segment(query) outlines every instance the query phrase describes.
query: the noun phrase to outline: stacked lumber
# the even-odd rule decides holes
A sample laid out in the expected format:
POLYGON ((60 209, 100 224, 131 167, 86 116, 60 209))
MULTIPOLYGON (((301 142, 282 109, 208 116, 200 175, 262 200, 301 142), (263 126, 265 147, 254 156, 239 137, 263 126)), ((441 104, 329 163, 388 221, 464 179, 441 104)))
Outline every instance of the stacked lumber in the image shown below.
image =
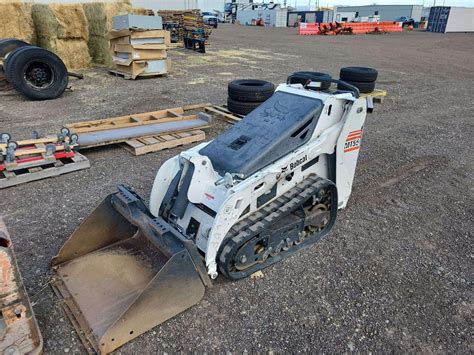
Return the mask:
POLYGON ((159 10, 158 15, 162 17, 164 23, 167 22, 172 22, 178 24, 178 34, 179 42, 184 42, 184 39, 186 32, 201 32, 206 40, 208 39, 212 32, 212 27, 205 24, 204 23, 200 10, 194 9, 196 10, 159 10))
POLYGON ((117 67, 116 73, 123 74, 124 77, 134 79, 140 76, 153 76, 167 74, 171 67, 171 61, 167 57, 167 48, 170 44, 170 32, 163 30, 126 29, 118 31, 110 31, 108 35, 110 43, 110 47, 113 53, 113 61, 117 67))

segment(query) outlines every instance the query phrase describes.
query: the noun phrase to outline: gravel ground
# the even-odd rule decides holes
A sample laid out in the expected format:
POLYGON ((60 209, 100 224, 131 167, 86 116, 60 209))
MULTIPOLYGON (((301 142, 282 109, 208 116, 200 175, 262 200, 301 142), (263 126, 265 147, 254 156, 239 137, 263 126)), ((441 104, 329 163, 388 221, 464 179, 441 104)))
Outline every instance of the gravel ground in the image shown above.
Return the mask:
MULTIPOLYGON (((227 81, 237 78, 259 78, 278 83, 294 70, 312 70, 328 72, 337 77, 340 66, 361 65, 379 69, 378 87, 389 91, 387 99, 368 117, 352 196, 347 208, 341 212, 333 233, 322 242, 264 271, 264 278, 230 282, 220 278, 199 304, 120 348, 117 354, 186 351, 216 351, 343 352, 348 351, 472 353, 473 267, 473 162, 472 145, 474 107, 472 84, 474 77, 473 34, 436 34, 416 32, 375 36, 298 37, 295 29, 253 28, 223 25, 213 33, 206 55, 183 50, 172 51, 173 73, 165 78, 128 81, 108 75, 105 69, 87 70, 83 81, 71 80, 72 90, 55 101, 31 102, 12 92, 0 93, 0 130, 11 132, 16 139, 28 137, 34 129, 44 133, 56 133, 64 123, 149 111, 200 102, 225 103, 227 81)), ((92 164, 89 169, 0 191, 1 210, 15 244, 19 264, 43 334, 45 353, 83 353, 84 349, 47 284, 51 277, 49 262, 82 219, 119 183, 128 183, 145 196, 149 195, 154 175, 162 162, 179 152, 183 147, 135 158, 117 146, 85 151, 92 164)), ((229 125, 217 120, 208 135, 213 137, 229 125)))

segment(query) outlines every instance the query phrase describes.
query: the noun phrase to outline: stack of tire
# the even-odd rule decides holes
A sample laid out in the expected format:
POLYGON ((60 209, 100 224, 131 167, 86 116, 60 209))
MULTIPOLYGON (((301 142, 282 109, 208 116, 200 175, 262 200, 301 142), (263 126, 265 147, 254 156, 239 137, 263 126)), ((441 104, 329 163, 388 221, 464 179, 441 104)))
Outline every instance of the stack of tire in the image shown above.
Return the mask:
MULTIPOLYGON (((375 89, 375 83, 377 79, 378 73, 376 69, 365 67, 345 67, 340 69, 340 80, 341 80, 358 88, 361 93, 372 93, 375 89)), ((347 90, 342 85, 338 84, 338 89, 347 90)))
POLYGON ((12 38, 0 39, 0 58, 3 58, 3 68, 4 74, 8 82, 19 92, 30 99, 35 100, 43 100, 54 99, 62 95, 68 84, 68 74, 67 69, 62 60, 55 54, 45 49, 30 45, 20 40, 12 38))
POLYGON ((301 84, 307 89, 311 90, 320 91, 328 90, 331 86, 331 82, 323 80, 328 79, 332 79, 331 75, 326 73, 318 72, 304 71, 300 71, 292 74, 287 78, 287 84, 301 84))
POLYGON ((246 115, 252 111, 273 95, 275 88, 274 84, 267 81, 250 79, 240 79, 232 81, 228 85, 228 92, 227 109, 231 112, 240 115, 246 115))

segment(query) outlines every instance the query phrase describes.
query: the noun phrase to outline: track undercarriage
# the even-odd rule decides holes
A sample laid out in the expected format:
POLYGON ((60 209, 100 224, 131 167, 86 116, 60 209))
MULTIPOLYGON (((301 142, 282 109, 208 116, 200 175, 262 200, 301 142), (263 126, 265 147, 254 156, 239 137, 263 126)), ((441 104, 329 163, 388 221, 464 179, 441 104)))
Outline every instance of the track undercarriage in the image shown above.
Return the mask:
POLYGON ((266 206, 237 223, 229 232, 221 249, 219 260, 220 271, 227 277, 234 280, 244 278, 257 271, 265 268, 296 252, 300 249, 316 242, 328 234, 335 222, 337 211, 337 189, 332 182, 314 175, 308 178, 266 206))

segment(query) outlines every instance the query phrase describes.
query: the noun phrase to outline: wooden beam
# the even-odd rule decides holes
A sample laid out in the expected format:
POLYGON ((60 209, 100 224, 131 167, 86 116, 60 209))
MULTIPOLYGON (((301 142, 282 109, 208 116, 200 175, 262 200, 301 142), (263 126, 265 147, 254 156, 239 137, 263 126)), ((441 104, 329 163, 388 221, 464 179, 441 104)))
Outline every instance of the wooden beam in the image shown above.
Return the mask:
POLYGON ((230 113, 227 113, 215 108, 216 107, 207 107, 206 106, 205 111, 210 112, 225 120, 230 120, 232 124, 238 122, 242 119, 230 113))

